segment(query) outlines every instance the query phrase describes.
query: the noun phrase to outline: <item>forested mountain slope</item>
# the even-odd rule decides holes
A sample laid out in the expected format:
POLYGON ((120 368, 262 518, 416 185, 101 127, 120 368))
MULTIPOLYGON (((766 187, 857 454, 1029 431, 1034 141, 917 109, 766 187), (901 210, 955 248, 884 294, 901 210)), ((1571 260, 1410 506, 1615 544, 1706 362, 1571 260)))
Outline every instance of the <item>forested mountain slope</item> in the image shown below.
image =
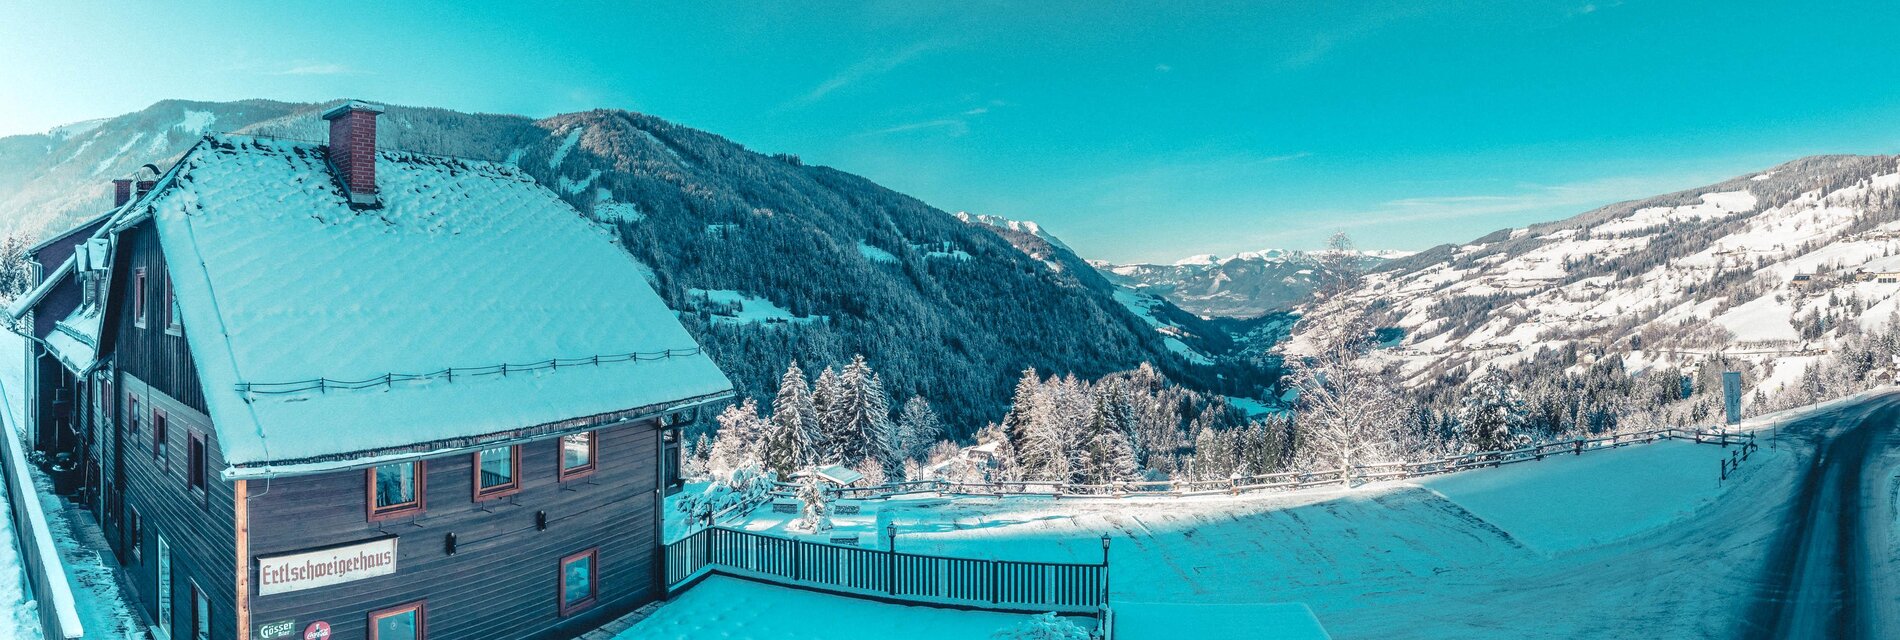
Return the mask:
MULTIPOLYGON (((999 417, 1024 368, 1092 377, 1150 362, 1188 386, 1235 396, 1256 397, 1270 374, 1247 362, 1185 354, 1126 305, 1078 259, 1039 260, 1020 250, 995 227, 968 224, 941 210, 850 173, 802 163, 796 156, 760 154, 713 134, 624 111, 592 111, 541 119, 393 106, 380 120, 379 141, 387 147, 516 163, 583 211, 618 230, 627 250, 651 268, 651 279, 745 393, 765 398, 791 358, 812 370, 844 362, 860 351, 876 364, 897 402, 914 393, 927 397, 959 432, 999 417), (1082 269, 1058 267, 1068 260, 1082 269)), ((250 101, 227 103, 167 101, 137 113, 0 142, 0 226, 37 236, 105 209, 108 180, 175 157, 208 130, 323 140, 326 130, 317 115, 325 105, 250 101)), ((561 270, 560 256, 510 256, 526 269, 561 270)), ((1159 300, 1162 314, 1192 317, 1159 300)))

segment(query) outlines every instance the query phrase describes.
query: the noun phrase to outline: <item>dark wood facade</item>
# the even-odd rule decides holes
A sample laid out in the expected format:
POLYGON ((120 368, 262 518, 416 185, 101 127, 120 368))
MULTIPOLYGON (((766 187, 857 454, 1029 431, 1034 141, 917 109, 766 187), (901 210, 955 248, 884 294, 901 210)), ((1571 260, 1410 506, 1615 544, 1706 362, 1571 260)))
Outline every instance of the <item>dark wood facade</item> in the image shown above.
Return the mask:
POLYGON ((67 380, 85 407, 86 457, 95 470, 93 508, 127 574, 135 602, 154 621, 168 608, 173 639, 191 639, 196 593, 209 601, 209 637, 215 640, 257 638, 261 626, 290 624, 298 638, 312 622, 326 622, 335 638, 365 638, 370 613, 423 601, 428 639, 570 638, 663 595, 662 490, 678 481, 667 476, 661 420, 646 418, 595 425, 594 471, 562 479, 559 434, 519 443, 518 490, 503 497, 478 500, 474 454, 461 452, 426 459, 422 511, 382 520, 369 517, 369 472, 361 467, 251 480, 223 480, 217 473, 226 468, 183 328, 168 325, 167 263, 150 221, 120 233, 98 369, 84 381, 67 380), (396 573, 273 595, 260 595, 258 558, 314 550, 391 536, 397 539, 396 573), (564 613, 560 594, 560 559, 595 550, 597 596, 590 605, 564 613), (168 548, 171 582, 160 585, 161 539, 168 548), (132 301, 143 284, 144 318, 132 301))
POLYGON ((420 513, 372 522, 366 516, 367 472, 355 470, 252 482, 248 516, 252 556, 268 556, 395 535, 398 540, 397 573, 351 583, 255 598, 253 619, 258 625, 293 619, 298 630, 316 620, 327 621, 338 638, 363 638, 369 611, 423 600, 430 638, 570 638, 662 595, 659 518, 658 430, 653 420, 599 431, 595 472, 566 482, 559 480, 558 438, 521 444, 520 491, 506 497, 476 502, 472 453, 427 460, 424 505, 420 513), (557 592, 559 559, 598 547, 598 602, 563 619, 557 592), (454 554, 448 552, 448 535, 455 535, 454 554))

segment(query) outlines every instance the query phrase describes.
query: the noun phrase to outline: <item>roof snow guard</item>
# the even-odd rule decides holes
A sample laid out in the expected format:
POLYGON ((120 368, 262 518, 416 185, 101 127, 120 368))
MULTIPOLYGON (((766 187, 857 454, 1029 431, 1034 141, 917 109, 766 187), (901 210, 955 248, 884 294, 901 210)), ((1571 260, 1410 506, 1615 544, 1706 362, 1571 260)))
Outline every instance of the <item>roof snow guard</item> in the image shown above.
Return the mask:
POLYGON ((327 152, 316 144, 218 134, 193 147, 140 210, 149 212, 168 262, 174 295, 225 459, 232 465, 225 476, 271 473, 293 464, 306 471, 398 456, 420 456, 463 444, 588 426, 609 419, 632 419, 637 411, 728 398, 733 387, 641 275, 639 264, 606 232, 514 167, 482 161, 386 151, 374 153, 382 209, 359 211, 329 172, 327 152), (392 380, 390 372, 432 372, 450 364, 551 363, 558 366, 512 368, 490 375, 419 376, 401 383, 271 394, 251 382, 392 380), (657 354, 668 356, 577 366, 551 357, 591 354, 657 354))

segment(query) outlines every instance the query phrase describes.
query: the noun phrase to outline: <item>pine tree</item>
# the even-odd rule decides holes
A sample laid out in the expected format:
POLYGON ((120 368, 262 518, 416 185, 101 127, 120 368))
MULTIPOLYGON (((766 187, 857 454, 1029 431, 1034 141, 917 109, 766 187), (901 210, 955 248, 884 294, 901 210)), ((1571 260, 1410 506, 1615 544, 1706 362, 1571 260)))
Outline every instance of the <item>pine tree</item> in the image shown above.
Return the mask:
POLYGON ((804 373, 794 360, 781 378, 777 395, 772 402, 771 435, 768 439, 766 461, 768 467, 787 477, 795 469, 819 463, 818 449, 823 439, 823 432, 804 373))
POLYGON ((1518 392, 1507 383, 1495 368, 1491 368, 1482 376, 1467 384, 1465 396, 1458 414, 1458 433, 1461 444, 1468 451, 1495 451, 1515 448, 1530 438, 1522 433, 1528 418, 1528 407, 1518 392))
POLYGON ((836 395, 831 408, 833 416, 826 420, 833 440, 838 443, 840 463, 854 467, 869 459, 889 470, 896 462, 890 445, 891 427, 888 404, 881 382, 866 362, 861 354, 837 376, 836 395))
POLYGON ((1125 432, 1125 420, 1115 415, 1118 410, 1112 406, 1107 395, 1098 393, 1095 406, 1091 413, 1086 430, 1081 462, 1077 474, 1077 481, 1086 484, 1102 484, 1128 479, 1136 473, 1137 466, 1125 432))
POLYGON ((1028 434, 1036 408, 1036 400, 1040 390, 1041 383, 1034 368, 1024 370, 1015 388, 1011 404, 1001 423, 1008 442, 1017 445, 1027 442, 1028 434))
POLYGON ((837 409, 839 394, 838 375, 830 366, 822 371, 813 384, 812 397, 813 413, 818 423, 818 437, 812 451, 810 465, 842 464, 847 462, 844 458, 845 440, 837 409))

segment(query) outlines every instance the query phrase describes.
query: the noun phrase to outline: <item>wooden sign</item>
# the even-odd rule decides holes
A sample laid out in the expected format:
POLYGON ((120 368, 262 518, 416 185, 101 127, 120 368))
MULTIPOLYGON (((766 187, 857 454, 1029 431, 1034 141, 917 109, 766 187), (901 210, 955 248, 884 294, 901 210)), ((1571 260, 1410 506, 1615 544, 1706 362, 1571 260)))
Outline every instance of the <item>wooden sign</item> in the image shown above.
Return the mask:
POLYGON ((396 573, 397 538, 392 536, 357 543, 283 555, 258 557, 258 591, 260 595, 270 595, 350 582, 367 578, 396 573))

